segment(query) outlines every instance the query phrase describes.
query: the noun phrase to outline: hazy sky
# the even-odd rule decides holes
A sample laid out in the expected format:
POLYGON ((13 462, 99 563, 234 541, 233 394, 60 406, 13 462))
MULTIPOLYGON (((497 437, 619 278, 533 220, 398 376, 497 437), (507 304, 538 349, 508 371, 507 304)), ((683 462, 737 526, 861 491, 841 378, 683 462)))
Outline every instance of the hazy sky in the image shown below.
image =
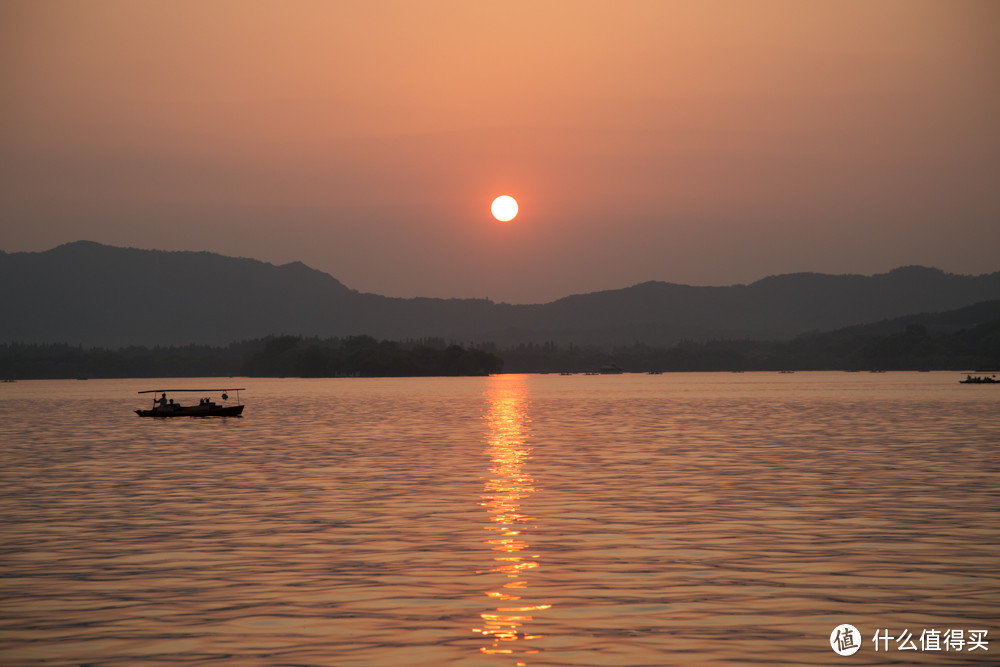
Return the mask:
POLYGON ((648 280, 725 286, 786 272, 879 273, 904 264, 925 264, 964 274, 1000 271, 1000 2, 955 0, 715 1, 372 1, 0 0, 0 250, 37 251, 78 239, 139 248, 203 250, 282 263, 299 259, 356 289, 393 296, 470 296, 517 303, 548 301, 568 294, 622 287, 648 280), (494 221, 489 204, 499 193, 517 197, 521 213, 509 224, 494 221))

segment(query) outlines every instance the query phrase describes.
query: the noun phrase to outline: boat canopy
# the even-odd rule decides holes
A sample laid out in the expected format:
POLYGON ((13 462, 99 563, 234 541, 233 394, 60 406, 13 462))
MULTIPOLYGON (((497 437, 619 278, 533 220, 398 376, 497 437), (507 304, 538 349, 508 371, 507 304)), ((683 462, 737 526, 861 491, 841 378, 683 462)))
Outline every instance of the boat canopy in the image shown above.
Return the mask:
POLYGON ((209 392, 232 391, 242 391, 246 388, 223 388, 221 389, 159 389, 139 391, 138 394, 149 393, 162 393, 185 392, 209 392))

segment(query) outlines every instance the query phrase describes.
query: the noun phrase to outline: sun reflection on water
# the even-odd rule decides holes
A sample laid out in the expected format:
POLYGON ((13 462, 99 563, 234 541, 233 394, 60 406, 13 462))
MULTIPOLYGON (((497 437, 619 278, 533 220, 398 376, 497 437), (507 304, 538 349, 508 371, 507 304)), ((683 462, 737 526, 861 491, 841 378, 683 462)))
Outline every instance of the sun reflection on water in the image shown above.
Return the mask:
MULTIPOLYGON (((497 605, 495 609, 481 615, 482 627, 474 629, 492 642, 480 648, 486 654, 519 655, 537 653, 522 643, 542 636, 530 633, 525 626, 533 620, 533 613, 548 609, 552 606, 529 600, 527 573, 539 567, 538 554, 529 553, 530 545, 525 541, 522 529, 535 519, 521 512, 521 502, 534 492, 533 479, 522 469, 530 457, 531 449, 526 443, 529 422, 527 393, 523 376, 500 375, 492 377, 488 393, 489 409, 486 419, 488 429, 487 450, 491 458, 490 476, 486 480, 480 504, 490 513, 490 523, 484 528, 490 533, 486 542, 495 553, 493 565, 487 572, 500 578, 492 590, 486 591, 486 596, 497 605)), ((526 665, 522 660, 515 665, 526 665)))

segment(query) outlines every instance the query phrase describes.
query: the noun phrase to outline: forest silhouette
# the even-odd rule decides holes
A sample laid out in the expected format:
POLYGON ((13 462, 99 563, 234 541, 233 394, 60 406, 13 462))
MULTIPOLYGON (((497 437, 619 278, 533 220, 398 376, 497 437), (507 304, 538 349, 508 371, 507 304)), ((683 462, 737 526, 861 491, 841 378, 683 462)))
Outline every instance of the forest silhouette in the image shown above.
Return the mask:
POLYGON ((614 364, 629 372, 831 370, 1000 370, 1000 299, 941 314, 925 314, 822 333, 805 334, 786 341, 721 340, 687 341, 667 348, 638 343, 610 348, 554 343, 524 343, 502 348, 491 342, 467 347, 440 339, 402 341, 378 340, 370 336, 325 339, 282 335, 218 346, 196 345, 156 347, 132 346, 114 349, 55 344, 8 343, 0 345, 0 379, 20 379, 237 376, 298 377, 466 376, 506 372, 595 372, 603 365, 614 364))

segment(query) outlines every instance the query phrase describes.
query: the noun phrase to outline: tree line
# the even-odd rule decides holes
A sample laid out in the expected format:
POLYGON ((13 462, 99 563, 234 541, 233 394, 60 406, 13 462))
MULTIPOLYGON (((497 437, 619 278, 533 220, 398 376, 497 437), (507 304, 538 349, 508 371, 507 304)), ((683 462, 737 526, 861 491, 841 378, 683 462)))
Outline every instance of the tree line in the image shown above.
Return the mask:
POLYGON ((35 344, 9 343, 0 345, 0 379, 115 378, 138 377, 216 377, 235 376, 268 377, 408 376, 481 375, 503 372, 592 372, 609 363, 629 372, 827 370, 1000 370, 1000 318, 963 329, 934 330, 919 322, 901 323, 896 329, 887 331, 860 326, 833 332, 808 334, 786 341, 716 340, 699 342, 689 341, 670 347, 652 347, 639 342, 611 348, 585 347, 552 343, 522 344, 501 349, 489 342, 467 347, 437 339, 399 342, 361 336, 322 339, 283 335, 233 343, 223 347, 195 345, 168 347, 85 348, 63 344, 35 344))
POLYGON ((120 378, 143 377, 216 377, 237 376, 260 377, 416 376, 483 375, 502 372, 503 360, 490 352, 435 340, 400 342, 374 339, 368 336, 323 339, 284 335, 234 343, 223 347, 196 345, 161 347, 130 346, 118 349, 86 348, 64 344, 34 344, 12 343, 0 345, 0 379, 120 378))
POLYGON ((610 362, 629 372, 833 370, 1000 370, 1000 319, 966 329, 934 332, 923 324, 910 323, 895 331, 877 333, 864 326, 830 332, 806 334, 787 341, 721 340, 687 341, 668 348, 654 347, 638 342, 608 350, 557 345, 552 343, 519 345, 500 352, 508 372, 591 372, 610 362))

